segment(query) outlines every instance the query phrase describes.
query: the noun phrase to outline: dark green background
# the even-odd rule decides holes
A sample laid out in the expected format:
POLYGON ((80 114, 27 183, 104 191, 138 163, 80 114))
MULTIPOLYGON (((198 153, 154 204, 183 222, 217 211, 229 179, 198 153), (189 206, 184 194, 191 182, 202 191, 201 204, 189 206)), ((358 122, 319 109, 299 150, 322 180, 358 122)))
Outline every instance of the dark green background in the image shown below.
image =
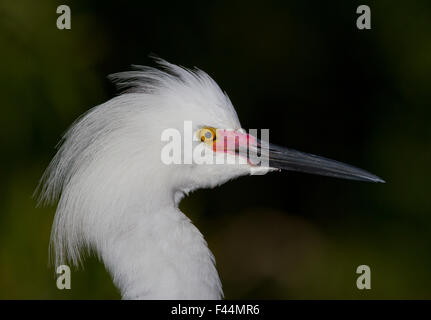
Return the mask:
POLYGON ((241 178, 216 189, 198 191, 182 202, 181 207, 202 231, 215 255, 227 298, 369 298, 431 298, 431 202, 430 197, 431 117, 431 1, 367 1, 372 13, 372 30, 359 31, 356 27, 358 1, 198 1, 173 3, 154 1, 19 1, 5 0, 0 2, 0 72, 1 107, 0 128, 0 299, 87 299, 120 298, 103 266, 94 258, 87 259, 86 270, 73 270, 71 291, 56 290, 53 268, 48 267, 48 241, 55 208, 35 208, 36 203, 31 197, 41 175, 55 153, 54 146, 73 120, 88 109, 113 97, 116 91, 106 78, 109 73, 127 70, 131 64, 154 64, 148 56, 151 52, 174 63, 190 67, 196 66, 208 72, 231 97, 244 128, 269 128, 271 142, 336 159, 367 169, 387 180, 386 185, 355 182, 287 172, 241 178), (361 291, 356 288, 356 267, 362 264, 370 265, 372 274, 372 290, 361 291), (72 30, 58 30, 56 9, 59 4, 68 4, 72 12, 72 30))

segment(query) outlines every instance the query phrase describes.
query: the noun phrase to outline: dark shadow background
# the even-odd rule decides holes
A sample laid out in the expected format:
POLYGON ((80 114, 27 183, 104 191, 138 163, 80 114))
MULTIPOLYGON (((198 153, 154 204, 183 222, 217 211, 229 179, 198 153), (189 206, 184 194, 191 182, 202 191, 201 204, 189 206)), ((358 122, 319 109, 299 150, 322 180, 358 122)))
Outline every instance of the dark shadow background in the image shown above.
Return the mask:
POLYGON ((171 62, 189 67, 197 66, 209 73, 230 96, 244 128, 269 128, 272 142, 346 162, 371 171, 387 181, 386 185, 354 182, 295 173, 283 173, 241 178, 216 189, 198 191, 182 202, 181 207, 202 231, 215 255, 226 298, 328 299, 357 298, 431 298, 431 202, 430 197, 431 117, 431 1, 253 1, 198 1, 173 3, 160 1, 6 1, 0 2, 0 87, 1 93, 0 142, 0 299, 87 299, 120 298, 103 266, 94 257, 87 260, 86 270, 73 270, 71 291, 56 290, 53 268, 48 268, 48 241, 55 208, 37 208, 31 196, 45 168, 55 153, 54 146, 73 120, 88 109, 115 96, 114 88, 106 78, 107 74, 129 69, 131 64, 154 64, 147 54, 154 53, 171 62), (372 290, 356 289, 356 267, 362 264, 370 265, 372 275, 372 290), (359 4, 369 4, 372 14, 372 30, 358 30, 356 9, 359 4), (72 12, 72 30, 58 30, 56 9, 59 4, 68 4, 72 12))

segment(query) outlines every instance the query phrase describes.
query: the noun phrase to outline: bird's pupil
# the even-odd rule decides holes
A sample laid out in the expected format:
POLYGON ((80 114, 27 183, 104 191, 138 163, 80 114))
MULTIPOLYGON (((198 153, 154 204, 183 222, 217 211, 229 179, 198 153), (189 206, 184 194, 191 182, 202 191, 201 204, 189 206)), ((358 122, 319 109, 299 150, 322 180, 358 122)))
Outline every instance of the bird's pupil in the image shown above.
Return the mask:
POLYGON ((208 131, 205 133, 205 137, 208 139, 210 139, 212 137, 212 133, 208 131))

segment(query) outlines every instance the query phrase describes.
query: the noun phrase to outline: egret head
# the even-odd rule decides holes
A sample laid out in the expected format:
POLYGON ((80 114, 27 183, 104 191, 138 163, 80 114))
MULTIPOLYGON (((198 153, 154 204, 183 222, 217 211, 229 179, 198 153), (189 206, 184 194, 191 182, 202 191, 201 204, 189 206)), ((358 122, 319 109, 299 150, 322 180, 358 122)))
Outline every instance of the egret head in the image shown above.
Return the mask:
POLYGON ((129 121, 129 130, 134 133, 135 143, 140 146, 134 152, 141 155, 138 166, 144 166, 150 176, 144 180, 156 178, 177 194, 185 193, 198 188, 213 187, 233 178, 252 173, 269 171, 268 167, 251 163, 247 148, 256 147, 256 139, 242 129, 236 112, 228 96, 223 92, 212 78, 199 69, 191 70, 174 65, 162 60, 157 60, 162 68, 158 69, 147 67, 135 66, 135 71, 122 72, 109 76, 119 88, 126 90, 117 99, 125 101, 120 105, 130 105, 134 105, 134 113, 129 121))
POLYGON ((259 139, 256 134, 249 134, 241 126, 236 112, 229 98, 207 74, 199 69, 189 70, 159 59, 162 70, 146 67, 135 67, 136 71, 118 73, 111 76, 120 88, 126 88, 126 94, 142 94, 150 100, 146 106, 142 106, 142 124, 146 129, 142 132, 144 141, 152 134, 152 146, 161 141, 158 150, 152 153, 160 158, 157 165, 153 162, 155 173, 168 172, 171 187, 180 191, 187 191, 202 187, 213 187, 230 179, 247 174, 262 174, 273 170, 286 169, 350 179, 378 182, 383 182, 379 178, 363 170, 339 162, 270 144, 267 135, 265 140, 259 139))

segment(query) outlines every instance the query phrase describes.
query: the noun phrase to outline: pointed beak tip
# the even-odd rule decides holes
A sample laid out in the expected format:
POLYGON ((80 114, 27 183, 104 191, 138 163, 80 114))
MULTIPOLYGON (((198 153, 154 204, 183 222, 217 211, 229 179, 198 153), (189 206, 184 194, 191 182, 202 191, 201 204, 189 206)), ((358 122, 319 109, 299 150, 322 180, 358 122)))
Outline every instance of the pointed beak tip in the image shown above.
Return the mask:
POLYGON ((377 178, 375 182, 377 183, 381 183, 385 184, 386 182, 386 181, 378 177, 377 178))
POLYGON ((366 182, 379 183, 386 183, 386 181, 377 176, 373 175, 370 174, 370 175, 360 177, 359 176, 357 180, 366 182))

